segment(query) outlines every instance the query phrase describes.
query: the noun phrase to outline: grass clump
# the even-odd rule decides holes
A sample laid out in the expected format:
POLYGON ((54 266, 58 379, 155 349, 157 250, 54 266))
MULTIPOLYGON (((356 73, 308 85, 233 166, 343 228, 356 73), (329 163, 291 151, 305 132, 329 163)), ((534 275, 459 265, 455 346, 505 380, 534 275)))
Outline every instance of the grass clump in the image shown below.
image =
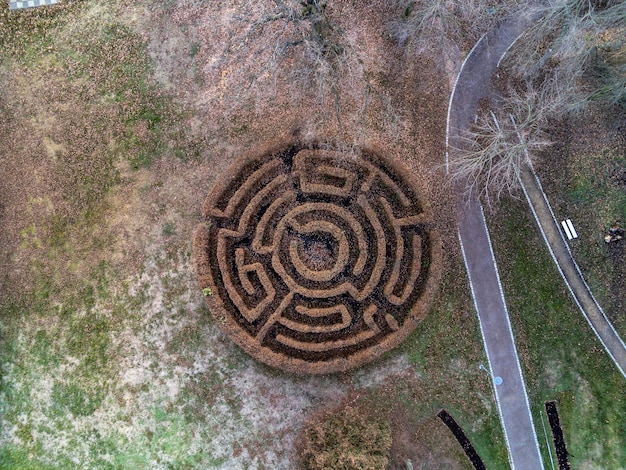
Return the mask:
POLYGON ((44 53, 53 47, 54 39, 53 31, 64 24, 88 2, 77 0, 69 0, 57 5, 39 8, 31 8, 11 11, 8 7, 8 2, 4 2, 0 7, 0 48, 3 52, 0 56, 0 63, 10 58, 17 58, 28 62, 34 59, 40 54, 44 53))
POLYGON ((374 419, 355 408, 348 406, 346 408, 308 423, 304 431, 304 439, 302 457, 305 468, 313 470, 321 470, 330 468, 339 470, 368 469, 374 470, 387 467, 388 455, 391 445, 391 423, 374 419))

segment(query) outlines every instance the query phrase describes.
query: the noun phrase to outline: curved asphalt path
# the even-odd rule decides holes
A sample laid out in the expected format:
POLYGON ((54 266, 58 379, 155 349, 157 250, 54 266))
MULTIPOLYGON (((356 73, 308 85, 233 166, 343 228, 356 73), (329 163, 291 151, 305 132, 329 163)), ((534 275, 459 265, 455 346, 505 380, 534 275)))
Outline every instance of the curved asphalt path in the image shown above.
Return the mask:
MULTIPOLYGON (((491 372, 496 399, 508 449, 511 466, 515 469, 527 470, 544 469, 512 332, 489 235, 480 202, 471 198, 460 209, 459 236, 491 372), (503 379, 499 385, 496 381, 496 377, 503 379)), ((518 37, 531 24, 531 19, 518 15, 507 20, 481 38, 463 63, 451 95, 448 113, 447 148, 460 148, 463 144, 460 138, 460 132, 471 124, 474 119, 479 100, 491 93, 490 81, 502 57, 518 37)))
POLYGON ((576 303, 607 352, 618 368, 622 375, 626 378, 626 346, 606 316, 594 297, 570 251, 569 246, 565 240, 539 181, 531 166, 524 166, 520 174, 522 188, 544 239, 557 266, 576 303))

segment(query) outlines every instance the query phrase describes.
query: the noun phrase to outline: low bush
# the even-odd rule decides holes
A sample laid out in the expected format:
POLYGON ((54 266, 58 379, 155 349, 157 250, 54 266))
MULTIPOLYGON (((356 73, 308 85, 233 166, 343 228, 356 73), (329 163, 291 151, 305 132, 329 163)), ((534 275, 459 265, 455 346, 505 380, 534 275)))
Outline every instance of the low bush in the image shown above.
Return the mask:
POLYGON ((305 468, 312 470, 333 469, 337 470, 368 469, 374 470, 386 468, 392 441, 390 422, 376 419, 354 407, 348 406, 320 418, 308 422, 304 430, 302 461, 305 468))

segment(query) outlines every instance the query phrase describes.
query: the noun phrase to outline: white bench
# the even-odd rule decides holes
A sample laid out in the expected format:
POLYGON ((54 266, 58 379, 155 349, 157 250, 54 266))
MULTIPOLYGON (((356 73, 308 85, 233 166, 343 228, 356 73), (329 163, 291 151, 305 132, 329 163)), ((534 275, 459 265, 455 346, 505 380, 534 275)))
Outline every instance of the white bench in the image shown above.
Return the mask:
POLYGON ((9 0, 9 9, 12 10, 28 8, 57 4, 59 0, 25 0, 21 1, 13 0, 9 0))
POLYGON ((561 222, 561 224, 563 228, 565 233, 570 241, 573 239, 578 238, 578 235, 570 219, 566 219, 561 222))

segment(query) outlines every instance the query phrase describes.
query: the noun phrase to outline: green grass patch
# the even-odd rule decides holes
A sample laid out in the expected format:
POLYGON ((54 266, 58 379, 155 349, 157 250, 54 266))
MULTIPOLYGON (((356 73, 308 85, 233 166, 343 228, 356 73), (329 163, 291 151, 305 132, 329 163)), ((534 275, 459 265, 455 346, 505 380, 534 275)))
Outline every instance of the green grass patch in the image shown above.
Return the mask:
POLYGON ((84 387, 76 383, 66 384, 56 382, 53 387, 52 394, 53 405, 53 413, 66 417, 68 412, 76 417, 81 416, 90 416, 101 406, 106 390, 100 386, 95 390, 88 390, 84 387))
POLYGON ((0 56, 0 65, 8 58, 15 58, 32 64, 54 44, 54 29, 65 25, 87 2, 74 0, 67 0, 58 5, 40 8, 33 8, 11 11, 8 7, 8 2, 3 3, 0 7, 0 48, 3 52, 0 56))
POLYGON ((7 469, 34 470, 51 470, 57 468, 56 466, 46 464, 37 459, 34 459, 31 453, 21 448, 15 447, 0 448, 0 468, 7 469))
POLYGON ((626 336, 626 261, 626 246, 625 242, 608 244, 603 240, 613 223, 620 221, 622 225, 626 224, 626 155, 624 148, 623 133, 619 130, 626 118, 625 110, 618 106, 607 108, 594 108, 585 116, 571 118, 571 122, 561 123, 557 128, 560 132, 555 136, 560 145, 543 156, 544 163, 539 169, 542 181, 555 212, 559 218, 571 218, 580 237, 569 244, 581 270, 594 295, 622 337, 626 336), (562 131, 568 132, 567 138, 563 137, 562 131))
POLYGON ((626 273, 623 256, 619 257, 616 252, 625 250, 617 246, 614 254, 604 241, 603 237, 608 234, 609 227, 617 221, 621 221, 622 225, 626 222, 626 191, 617 178, 626 166, 626 159, 623 152, 608 148, 596 154, 581 153, 576 155, 569 162, 570 170, 574 175, 570 184, 564 189, 564 193, 556 196, 562 198, 578 228, 581 239, 571 245, 573 252, 594 293, 622 336, 626 335, 626 317, 623 313, 623 307, 626 300, 626 291, 624 284, 626 273))
POLYGON ((81 357, 81 364, 85 367, 85 372, 90 371, 97 373, 105 369, 108 361, 108 349, 110 342, 109 335, 110 329, 110 322, 101 316, 97 315, 86 315, 86 316, 73 320, 69 329, 67 344, 67 350, 71 355, 81 357))
POLYGON ((508 462, 507 451, 489 378, 479 369, 479 364, 486 362, 477 316, 474 310, 465 273, 460 259, 450 258, 437 297, 430 312, 413 333, 400 347, 408 356, 423 379, 421 399, 424 399, 417 410, 418 415, 424 417, 435 415, 442 407, 451 412, 462 427, 488 468, 499 468, 503 462, 508 462))
MULTIPOLYGON (((623 392, 625 382, 581 313, 575 305, 554 264, 525 202, 505 200, 498 214, 489 218, 489 227, 500 272, 531 403, 536 429, 540 431, 540 413, 546 400, 557 399, 565 437, 573 468, 618 468, 625 462, 626 436, 623 431, 623 421, 615 417, 626 415, 626 403, 623 392), (566 398, 562 408, 558 397, 566 398)), ((549 458, 545 440, 540 438, 540 444, 546 463, 549 458)))

